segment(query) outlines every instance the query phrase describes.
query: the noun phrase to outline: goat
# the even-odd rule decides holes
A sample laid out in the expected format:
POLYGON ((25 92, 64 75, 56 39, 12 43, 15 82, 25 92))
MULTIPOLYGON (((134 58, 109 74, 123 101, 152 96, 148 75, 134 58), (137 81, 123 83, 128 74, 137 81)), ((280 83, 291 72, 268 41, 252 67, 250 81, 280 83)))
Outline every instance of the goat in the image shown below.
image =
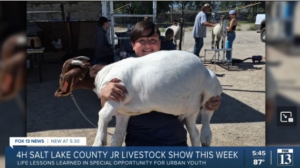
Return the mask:
MULTIPOLYGON (((174 37, 173 39, 176 46, 178 46, 178 45, 177 41, 180 40, 181 28, 180 24, 178 23, 180 22, 174 21, 172 26, 166 28, 168 29, 172 29, 174 32, 174 37)), ((182 29, 182 43, 183 45, 184 37, 184 29, 182 29)))
POLYGON ((180 121, 185 119, 185 124, 190 136, 192 146, 200 146, 200 141, 203 146, 210 146, 212 137, 210 126, 210 121, 214 111, 209 111, 205 108, 205 104, 210 97, 222 95, 222 87, 215 74, 204 66, 200 59, 196 57, 191 53, 184 51, 160 51, 138 58, 130 58, 105 66, 92 67, 90 71, 90 75, 86 75, 89 70, 90 65, 86 57, 78 57, 74 59, 67 60, 63 67, 60 77, 60 87, 55 93, 56 97, 66 96, 70 94, 72 90, 81 88, 90 89, 94 89, 99 98, 101 89, 114 78, 118 78, 126 88, 128 92, 123 102, 117 102, 110 100, 107 101, 99 112, 98 129, 93 146, 100 146, 107 145, 107 127, 108 123, 115 114, 116 122, 115 132, 112 139, 111 146, 121 146, 126 132, 128 121, 131 116, 144 114, 153 111, 179 116, 180 121), (200 109, 202 121, 201 136, 199 135, 199 131, 196 126, 196 120, 200 109), (93 80, 95 80, 95 84, 93 87, 93 80), (95 75, 98 70, 100 71, 95 75))
POLYGON ((25 43, 26 45, 26 37, 24 33, 18 33, 11 36, 7 39, 5 41, 2 46, 0 67, 0 101, 3 100, 7 100, 12 98, 17 95, 18 92, 25 86, 26 82, 25 73, 24 69, 26 68, 24 63, 26 60, 25 43))
POLYGON ((220 21, 220 23, 213 28, 212 33, 212 40, 211 47, 212 49, 216 48, 219 49, 219 43, 223 37, 223 26, 227 26, 225 25, 223 25, 224 17, 225 19, 224 15, 222 15, 220 21))
MULTIPOLYGON (((222 41, 224 40, 223 37, 223 26, 227 27, 225 26, 227 25, 223 25, 223 23, 224 19, 228 19, 228 17, 223 15, 222 14, 220 21, 220 23, 213 28, 212 33, 212 40, 211 47, 212 49, 216 48, 219 49, 219 44, 222 38, 222 41)), ((224 47, 222 42, 222 47, 222 48, 224 47)), ((218 51, 218 55, 220 56, 220 54, 218 51)))

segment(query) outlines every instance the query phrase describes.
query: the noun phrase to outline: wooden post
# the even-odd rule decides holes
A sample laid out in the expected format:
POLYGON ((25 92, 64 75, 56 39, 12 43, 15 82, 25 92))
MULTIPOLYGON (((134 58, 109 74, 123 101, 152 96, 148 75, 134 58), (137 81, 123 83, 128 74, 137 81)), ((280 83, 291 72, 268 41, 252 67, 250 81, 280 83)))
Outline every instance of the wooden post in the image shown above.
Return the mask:
POLYGON ((70 54, 73 56, 72 41, 71 32, 70 17, 70 12, 68 12, 67 23, 67 28, 69 40, 70 54))
POLYGON ((61 9, 62 21, 65 21, 64 6, 64 4, 61 4, 60 7, 61 9))
POLYGON ((183 49, 181 48, 182 42, 183 28, 184 23, 184 19, 182 18, 180 18, 180 30, 181 28, 180 33, 180 37, 179 46, 179 50, 183 49))
POLYGON ((171 6, 171 22, 170 22, 172 25, 173 21, 173 3, 171 6))

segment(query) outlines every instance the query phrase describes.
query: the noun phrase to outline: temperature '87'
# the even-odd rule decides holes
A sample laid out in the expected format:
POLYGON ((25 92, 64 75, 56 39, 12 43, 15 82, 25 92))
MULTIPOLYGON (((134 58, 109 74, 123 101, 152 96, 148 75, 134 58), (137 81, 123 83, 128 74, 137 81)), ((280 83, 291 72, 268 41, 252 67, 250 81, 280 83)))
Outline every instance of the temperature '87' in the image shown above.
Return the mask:
POLYGON ((265 159, 254 159, 253 161, 253 165, 261 165, 264 161, 265 163, 265 159))

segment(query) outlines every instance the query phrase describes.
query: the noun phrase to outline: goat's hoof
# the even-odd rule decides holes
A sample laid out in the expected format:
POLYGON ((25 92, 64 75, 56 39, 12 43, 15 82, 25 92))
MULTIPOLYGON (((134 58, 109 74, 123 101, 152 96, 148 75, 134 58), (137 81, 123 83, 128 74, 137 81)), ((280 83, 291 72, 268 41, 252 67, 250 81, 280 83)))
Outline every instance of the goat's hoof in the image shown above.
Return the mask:
POLYGON ((100 142, 96 142, 98 141, 94 142, 93 146, 101 147, 102 146, 106 146, 106 143, 102 141, 100 142))
POLYGON ((212 134, 210 129, 203 129, 202 128, 201 133, 200 139, 202 146, 209 147, 211 144, 212 138, 212 134))
POLYGON ((201 141, 201 145, 207 147, 209 147, 211 144, 212 137, 210 134, 208 137, 207 135, 204 139, 202 136, 201 141))
POLYGON ((208 147, 211 146, 205 143, 201 143, 202 147, 208 147))
POLYGON ((105 146, 107 145, 99 144, 96 143, 96 145, 94 142, 93 146, 96 147, 100 147, 105 146))

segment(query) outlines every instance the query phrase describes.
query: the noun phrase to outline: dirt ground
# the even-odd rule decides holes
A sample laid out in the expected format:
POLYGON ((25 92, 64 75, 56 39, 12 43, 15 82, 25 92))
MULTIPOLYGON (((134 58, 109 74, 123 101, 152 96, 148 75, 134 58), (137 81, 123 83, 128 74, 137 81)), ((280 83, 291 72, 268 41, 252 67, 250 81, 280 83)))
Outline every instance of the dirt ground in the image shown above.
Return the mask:
MULTIPOLYGON (((240 65, 244 70, 238 71, 228 71, 221 67, 207 64, 207 67, 214 71, 217 75, 223 87, 222 102, 220 108, 215 113, 211 122, 211 126, 213 137, 211 146, 265 146, 265 64, 253 65, 250 59, 240 65)), ((28 136, 35 137, 87 137, 87 145, 92 145, 96 134, 96 129, 84 119, 75 106, 70 97, 56 99, 53 95, 58 86, 58 76, 61 70, 62 64, 45 64, 43 67, 44 82, 39 84, 36 69, 28 75, 27 96, 28 119, 27 124, 28 136)), ((255 31, 237 31, 235 40, 233 46, 233 58, 244 59, 253 55, 260 55, 265 56, 265 44, 260 41, 260 34, 255 31)), ((96 96, 92 91, 81 90, 73 92, 80 106, 88 118, 97 126, 98 110, 100 107, 99 101, 96 96)), ((191 31, 187 31, 185 35, 183 50, 192 51, 194 45, 194 41, 191 31)), ((204 40, 204 45, 199 55, 204 56, 204 49, 209 49, 211 45, 211 29, 207 29, 207 36, 204 40)), ((114 129, 114 122, 111 122, 108 132, 113 133, 114 129)), ((200 131, 201 125, 201 120, 197 119, 197 126, 200 131)), ((212 58, 212 51, 207 55, 212 58)), ((110 144, 111 134, 108 136, 110 144)))

